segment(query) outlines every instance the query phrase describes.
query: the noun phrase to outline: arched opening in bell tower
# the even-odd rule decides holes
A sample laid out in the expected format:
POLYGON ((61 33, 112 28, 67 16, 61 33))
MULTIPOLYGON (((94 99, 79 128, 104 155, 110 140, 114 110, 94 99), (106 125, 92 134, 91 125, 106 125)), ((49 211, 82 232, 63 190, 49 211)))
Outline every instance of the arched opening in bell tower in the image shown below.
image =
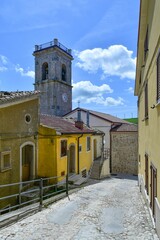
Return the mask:
POLYGON ((42 69, 42 80, 48 79, 48 64, 46 61, 44 64, 43 62, 42 69))
POLYGON ((66 81, 66 68, 65 64, 62 64, 62 80, 65 81, 66 81))

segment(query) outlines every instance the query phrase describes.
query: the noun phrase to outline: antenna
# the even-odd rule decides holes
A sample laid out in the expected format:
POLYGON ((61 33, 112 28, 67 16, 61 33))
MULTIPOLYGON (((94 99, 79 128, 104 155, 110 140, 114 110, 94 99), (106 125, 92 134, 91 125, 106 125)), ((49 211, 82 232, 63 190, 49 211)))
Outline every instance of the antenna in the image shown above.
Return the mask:
POLYGON ((78 108, 80 108, 80 100, 78 100, 78 108))

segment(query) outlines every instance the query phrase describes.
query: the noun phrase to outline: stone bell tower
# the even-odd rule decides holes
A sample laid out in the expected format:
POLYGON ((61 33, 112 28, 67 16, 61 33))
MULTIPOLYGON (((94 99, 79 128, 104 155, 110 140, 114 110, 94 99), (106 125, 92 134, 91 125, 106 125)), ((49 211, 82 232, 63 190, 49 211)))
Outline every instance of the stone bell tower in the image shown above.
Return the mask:
POLYGON ((73 58, 71 54, 71 49, 68 49, 60 43, 59 43, 57 38, 52 41, 41 45, 35 45, 35 50, 32 55, 35 56, 35 90, 39 90, 41 92, 40 103, 40 112, 44 114, 54 115, 58 116, 62 116, 72 110, 72 93, 71 76, 72 68, 71 66, 73 58))

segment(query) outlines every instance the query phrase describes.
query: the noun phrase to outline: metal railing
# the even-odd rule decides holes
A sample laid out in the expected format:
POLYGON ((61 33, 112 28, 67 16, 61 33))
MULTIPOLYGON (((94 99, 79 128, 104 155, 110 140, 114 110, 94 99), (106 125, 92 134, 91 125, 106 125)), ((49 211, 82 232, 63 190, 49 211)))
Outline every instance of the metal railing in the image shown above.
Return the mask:
POLYGON ((69 49, 59 42, 58 39, 53 39, 55 40, 39 45, 35 45, 35 51, 37 51, 47 48, 54 46, 57 46, 64 51, 71 55, 71 49, 69 49))
POLYGON ((8 207, 2 208, 0 210, 0 214, 3 214, 10 211, 18 209, 22 207, 30 204, 39 202, 39 210, 41 210, 43 205, 43 201, 46 199, 61 193, 65 192, 68 197, 68 175, 67 175, 62 179, 62 176, 58 177, 56 177, 42 178, 28 181, 15 183, 10 184, 0 185, 0 193, 2 193, 2 190, 6 189, 6 193, 8 191, 14 191, 14 194, 7 195, 3 196, 0 196, 0 205, 3 203, 5 206, 5 202, 8 207), (61 181, 58 182, 59 177, 60 179, 61 177, 61 181), (15 188, 14 190, 11 188, 15 188), (15 202, 14 204, 12 203, 15 202))

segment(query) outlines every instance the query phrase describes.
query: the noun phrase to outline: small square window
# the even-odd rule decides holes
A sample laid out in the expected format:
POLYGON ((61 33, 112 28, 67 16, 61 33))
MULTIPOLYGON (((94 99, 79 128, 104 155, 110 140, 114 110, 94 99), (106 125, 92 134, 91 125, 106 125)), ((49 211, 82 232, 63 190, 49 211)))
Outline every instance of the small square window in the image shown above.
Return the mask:
POLYGON ((9 151, 5 151, 7 152, 2 152, 1 155, 1 171, 3 171, 7 170, 11 168, 11 152, 9 151))

